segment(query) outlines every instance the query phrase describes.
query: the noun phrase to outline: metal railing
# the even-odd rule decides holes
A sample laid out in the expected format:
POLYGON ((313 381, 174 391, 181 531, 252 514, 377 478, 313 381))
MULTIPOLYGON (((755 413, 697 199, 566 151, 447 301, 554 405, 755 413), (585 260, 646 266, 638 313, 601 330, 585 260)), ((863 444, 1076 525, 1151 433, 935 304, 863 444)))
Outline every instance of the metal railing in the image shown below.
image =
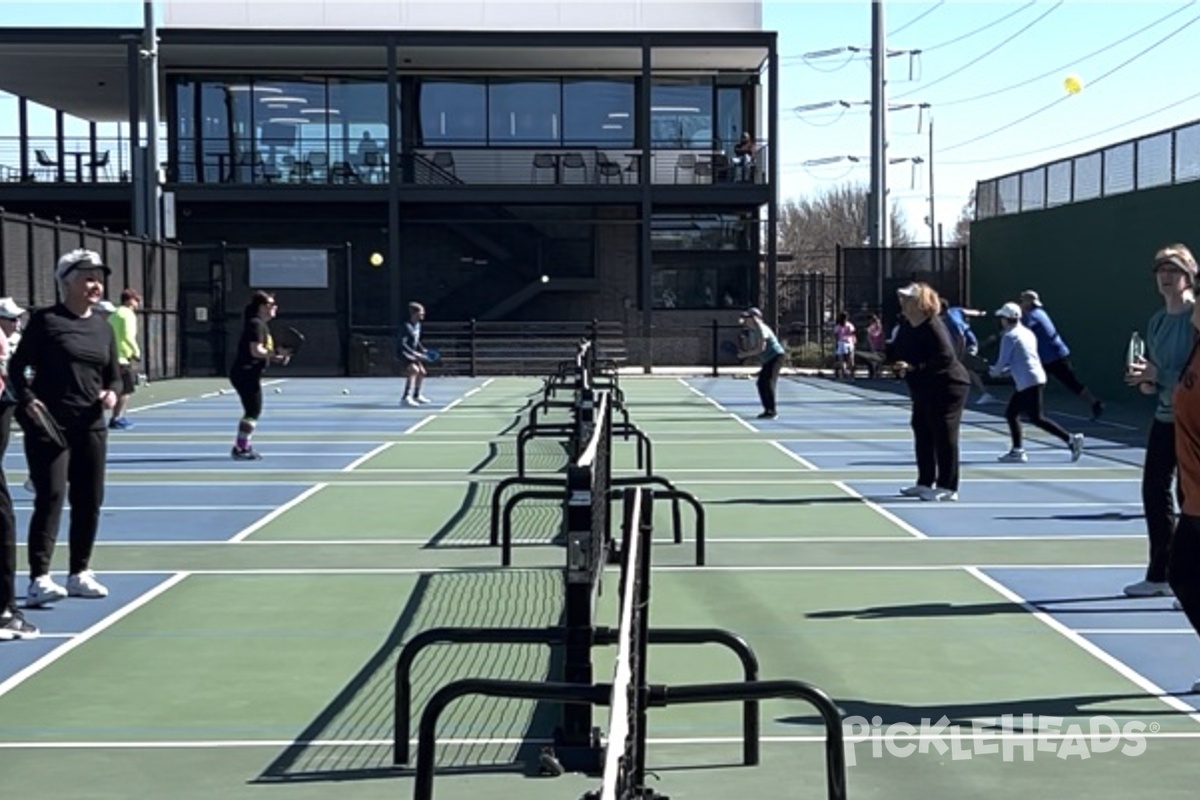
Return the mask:
POLYGON ((1200 121, 1158 132, 1022 171, 976 183, 976 220, 1064 205, 1144 189, 1200 179, 1200 121))
POLYGON ((26 168, 22 171, 22 141, 19 136, 0 137, 0 181, 27 183, 105 183, 128 182, 132 171, 129 139, 124 137, 97 137, 94 145, 89 137, 63 137, 61 144, 54 136, 40 137, 28 137, 24 142, 26 168))

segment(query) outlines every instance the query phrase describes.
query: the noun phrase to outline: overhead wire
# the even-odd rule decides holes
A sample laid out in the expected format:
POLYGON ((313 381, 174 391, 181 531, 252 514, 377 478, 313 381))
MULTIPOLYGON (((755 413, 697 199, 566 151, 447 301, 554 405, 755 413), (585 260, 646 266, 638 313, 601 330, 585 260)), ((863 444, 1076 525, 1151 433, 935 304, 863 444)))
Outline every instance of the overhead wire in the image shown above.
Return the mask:
POLYGON ((1019 14, 1030 7, 1036 5, 1037 0, 1032 0, 1024 5, 992 22, 988 23, 981 27, 944 42, 926 48, 922 48, 923 52, 931 52, 957 43, 1002 23, 1010 18, 1019 14))
POLYGON ((937 101, 938 109, 977 101, 1018 89, 1061 72, 1066 69, 1079 65, 1124 43, 1131 40, 1195 5, 1196 0, 1191 1, 1137 30, 1118 39, 1088 54, 1071 60, 1062 65, 1017 83, 1001 88, 959 99, 947 101, 937 101))
MULTIPOLYGON (((955 144, 942 148, 938 152, 943 153, 983 140, 1035 117, 1065 101, 1071 99, 1072 95, 1063 95, 1050 103, 1006 124, 987 132, 955 144)), ((1169 40, 1200 20, 1200 16, 1196 16, 1157 41, 1091 81, 1092 86, 1124 68, 1140 58, 1156 49, 1169 40)))
POLYGON ((1200 91, 1187 97, 1182 98, 1150 112, 1144 112, 1122 122, 1101 130, 1095 131, 1083 136, 1051 145, 1023 152, 980 159, 939 161, 943 165, 970 165, 988 163, 1026 157, 1036 155, 1081 142, 1109 133, 1177 108, 1181 105, 1194 100, 1200 99, 1200 91))
POLYGON ((908 22, 896 29, 887 33, 888 37, 896 35, 908 29, 945 4, 945 0, 939 0, 936 4, 908 22))
POLYGON ((1064 0, 1060 0, 1036 18, 991 48, 985 51, 971 60, 941 77, 917 87, 907 92, 895 95, 896 99, 910 96, 916 93, 923 92, 929 88, 957 75, 986 58, 1017 38, 1038 24, 1063 5, 1064 0))

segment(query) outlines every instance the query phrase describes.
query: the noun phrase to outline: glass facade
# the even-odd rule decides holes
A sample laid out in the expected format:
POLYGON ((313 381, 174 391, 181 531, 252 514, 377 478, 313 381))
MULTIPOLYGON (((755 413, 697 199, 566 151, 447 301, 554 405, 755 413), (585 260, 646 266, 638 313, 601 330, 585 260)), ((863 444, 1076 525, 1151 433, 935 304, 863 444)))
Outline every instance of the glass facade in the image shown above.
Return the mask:
MULTIPOLYGON (((434 168, 405 173, 403 180, 472 183, 625 183, 639 180, 639 159, 646 150, 653 151, 652 180, 656 183, 718 183, 732 179, 729 155, 752 114, 754 86, 741 77, 655 77, 650 88, 650 141, 637 143, 636 79, 629 77, 429 77, 404 75, 398 96, 410 97, 409 108, 399 108, 400 129, 395 140, 434 168)), ((215 183, 386 183, 388 169, 400 160, 388 158, 387 82, 384 76, 175 76, 170 79, 173 115, 171 157, 175 181, 215 183)))
POLYGON ((651 239, 653 251, 653 304, 656 309, 708 309, 745 307, 753 300, 751 290, 758 265, 758 212, 697 212, 693 213, 656 213, 652 220, 651 239))

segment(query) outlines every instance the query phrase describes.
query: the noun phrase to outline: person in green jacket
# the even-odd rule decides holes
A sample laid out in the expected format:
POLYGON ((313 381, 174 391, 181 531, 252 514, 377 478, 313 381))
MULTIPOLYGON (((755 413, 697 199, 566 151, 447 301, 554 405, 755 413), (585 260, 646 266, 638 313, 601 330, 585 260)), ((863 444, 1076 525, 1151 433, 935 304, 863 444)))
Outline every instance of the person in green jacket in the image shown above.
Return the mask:
POLYGON ((138 340, 138 322, 136 313, 141 304, 141 298, 138 292, 131 288, 126 288, 121 295, 121 304, 109 317, 109 323, 112 327, 117 344, 119 369, 121 381, 121 392, 113 411, 109 426, 112 430, 126 430, 133 427, 133 423, 124 413, 130 397, 136 390, 137 378, 134 363, 141 360, 140 346, 138 340))

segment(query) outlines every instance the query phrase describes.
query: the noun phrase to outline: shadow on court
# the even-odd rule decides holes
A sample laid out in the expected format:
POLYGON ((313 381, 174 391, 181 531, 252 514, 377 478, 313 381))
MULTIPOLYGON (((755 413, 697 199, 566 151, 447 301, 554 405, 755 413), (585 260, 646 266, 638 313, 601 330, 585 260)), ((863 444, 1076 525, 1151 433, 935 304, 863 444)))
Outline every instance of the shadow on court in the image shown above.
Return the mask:
MULTIPOLYGON (((968 726, 979 725, 985 730, 1034 733, 1049 718, 1075 718, 1101 716, 1120 717, 1187 718, 1190 713, 1167 707, 1161 698, 1176 695, 1104 694, 975 701, 970 703, 928 704, 900 704, 861 699, 834 699, 845 717, 881 718, 882 727, 902 722, 919 727, 923 723, 932 726, 944 717, 953 725, 968 726), (1024 715, 1029 715, 1033 724, 1031 730, 1025 731, 1024 715), (1006 726, 1002 727, 1003 717, 1011 717, 1006 726)), ((816 714, 780 717, 776 721, 782 724, 805 725, 820 725, 822 720, 816 714)))
MULTIPOLYGON (((1020 604, 1008 602, 993 602, 969 604, 962 604, 935 602, 852 609, 809 612, 805 616, 810 619, 850 619, 867 620, 976 617, 1004 614, 1029 614, 1028 609, 1020 604)), ((1076 613, 1083 614, 1094 614, 1098 610, 1085 604, 1129 600, 1123 595, 1103 595, 1098 596, 1045 599, 1031 599, 1027 601, 1032 607, 1059 615, 1076 613), (1071 604, 1080 604, 1078 608, 1063 607, 1071 604)), ((1104 607, 1104 613, 1130 613, 1143 614, 1150 613, 1177 614, 1170 607, 1150 608, 1137 604, 1129 604, 1122 607, 1104 607)))
MULTIPOLYGON (((416 759, 416 746, 411 744, 406 768, 393 764, 395 665, 402 645, 418 632, 438 627, 541 627, 560 624, 563 602, 560 571, 523 571, 444 573, 420 576, 393 627, 378 648, 314 720, 251 783, 338 782, 389 778, 410 770, 416 759)), ((454 741, 437 747, 438 773, 511 772, 536 773, 540 751, 537 741, 551 737, 559 714, 559 705, 472 696, 453 703, 441 717, 437 737, 454 741)), ((556 648, 485 644, 432 645, 416 657, 411 675, 412 696, 411 733, 415 739, 421 714, 433 693, 452 681, 465 678, 496 678, 540 681, 561 673, 560 653, 556 648)))

